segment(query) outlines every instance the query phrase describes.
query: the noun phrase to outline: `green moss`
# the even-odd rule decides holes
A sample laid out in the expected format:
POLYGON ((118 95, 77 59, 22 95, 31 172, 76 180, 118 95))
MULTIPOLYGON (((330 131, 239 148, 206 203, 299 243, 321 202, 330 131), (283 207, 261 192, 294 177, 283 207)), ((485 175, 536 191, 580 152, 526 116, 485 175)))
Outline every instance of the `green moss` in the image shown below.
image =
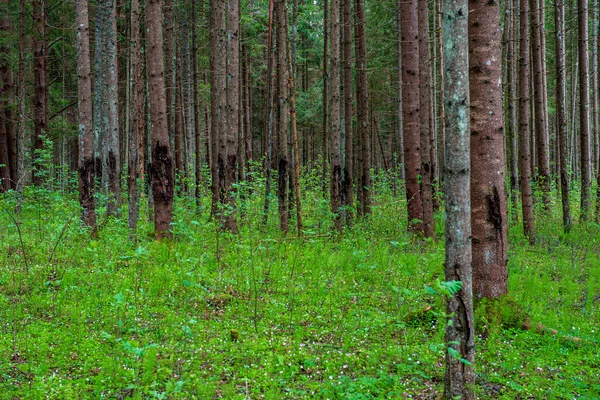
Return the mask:
POLYGON ((531 325, 531 318, 521 304, 509 296, 504 296, 500 298, 494 299, 481 298, 475 301, 475 308, 474 312, 476 331, 483 333, 497 333, 502 329, 528 329, 531 325))

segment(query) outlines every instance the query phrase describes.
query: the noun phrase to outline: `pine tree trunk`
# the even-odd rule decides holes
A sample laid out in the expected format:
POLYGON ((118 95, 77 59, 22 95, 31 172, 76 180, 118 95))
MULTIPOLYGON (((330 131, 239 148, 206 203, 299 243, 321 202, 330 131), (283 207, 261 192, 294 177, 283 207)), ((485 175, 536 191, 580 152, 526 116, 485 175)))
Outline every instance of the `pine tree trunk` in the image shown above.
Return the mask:
POLYGON ((468 29, 467 18, 469 8, 466 0, 449 0, 443 4, 442 24, 444 49, 444 103, 446 107, 446 125, 444 175, 446 223, 445 241, 446 245, 445 270, 445 281, 462 281, 461 289, 447 299, 446 314, 450 320, 446 324, 446 333, 445 340, 448 347, 445 358, 446 368, 444 387, 444 396, 448 398, 475 399, 473 390, 475 379, 473 366, 474 358, 474 333, 471 269, 470 173, 469 126, 468 29))
POLYGON ((472 238, 473 294, 477 297, 496 298, 507 294, 508 275, 507 262, 507 211, 505 181, 506 163, 504 149, 505 144, 502 87, 499 83, 502 76, 502 52, 501 48, 502 34, 500 26, 500 7, 498 2, 469 0, 469 58, 471 149, 471 216, 472 238))
POLYGON ((417 0, 400 1, 401 21, 402 65, 402 94, 404 141, 404 153, 407 201, 408 201, 408 230, 414 232, 424 232, 423 217, 423 207, 419 182, 419 177, 421 173, 421 164, 419 130, 420 113, 419 106, 419 99, 415 94, 419 89, 419 58, 418 31, 418 15, 417 0))
POLYGON ((519 79, 520 83, 519 88, 519 168, 520 172, 519 183, 521 194, 524 232, 526 236, 532 244, 535 239, 533 229, 534 222, 533 218, 530 161, 530 145, 529 141, 530 131, 530 80, 529 73, 530 55, 529 51, 530 47, 529 38, 529 5, 528 0, 520 0, 520 34, 519 79))
POLYGON ((155 215, 155 234, 157 239, 171 236, 172 209, 174 185, 173 178, 173 163, 169 141, 167 118, 167 110, 165 94, 163 55, 162 14, 162 0, 148 0, 146 6, 147 33, 148 51, 148 70, 150 90, 149 96, 150 98, 152 133, 152 157, 150 171, 152 182, 152 193, 154 201, 155 215))

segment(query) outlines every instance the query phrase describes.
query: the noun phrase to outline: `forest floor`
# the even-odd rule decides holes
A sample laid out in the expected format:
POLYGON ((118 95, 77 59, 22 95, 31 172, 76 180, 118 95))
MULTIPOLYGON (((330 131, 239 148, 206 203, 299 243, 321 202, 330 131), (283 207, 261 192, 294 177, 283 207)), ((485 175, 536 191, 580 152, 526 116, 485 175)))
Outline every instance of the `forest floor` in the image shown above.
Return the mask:
MULTIPOLYGON (((127 217, 99 221, 103 226, 96 241, 79 224, 77 196, 52 191, 27 189, 20 214, 15 213, 15 194, 0 196, 0 399, 154 398, 303 399, 440 398, 444 376, 444 299, 439 287, 443 280, 443 213, 436 215, 438 241, 423 240, 406 233, 406 200, 392 195, 380 185, 371 217, 339 236, 330 235, 328 204, 317 192, 304 191, 307 229, 302 240, 290 233, 285 238, 277 231, 276 200, 271 201, 271 219, 264 225, 261 196, 249 196, 238 237, 220 232, 208 218, 206 208, 198 213, 190 200, 176 200, 173 241, 154 242, 143 203, 137 244, 128 240, 127 217)), ((493 399, 599 398, 600 394, 600 244, 600 226, 593 223, 575 226, 569 236, 562 233, 558 203, 552 206, 553 212, 537 221, 537 244, 530 247, 523 238, 521 224, 513 223, 509 230, 509 299, 528 313, 532 329, 526 330, 516 318, 491 319, 480 304, 477 312, 476 363, 477 397, 493 399), (538 323, 557 331, 534 329, 538 323)))

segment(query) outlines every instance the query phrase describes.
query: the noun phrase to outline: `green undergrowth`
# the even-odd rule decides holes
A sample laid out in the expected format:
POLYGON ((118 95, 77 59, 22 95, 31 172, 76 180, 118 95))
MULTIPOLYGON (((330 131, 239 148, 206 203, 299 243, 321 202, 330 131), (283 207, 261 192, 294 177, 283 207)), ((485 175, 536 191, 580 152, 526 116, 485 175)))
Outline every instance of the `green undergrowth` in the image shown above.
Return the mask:
MULTIPOLYGON (((17 214, 15 194, 7 194, 0 201, 0 399, 154 398, 301 399, 435 398, 441 396, 444 374, 443 241, 425 241, 406 233, 406 200, 379 189, 371 218, 358 223, 340 236, 332 235, 327 202, 318 193, 319 183, 305 193, 306 230, 303 240, 291 233, 284 237, 277 231, 276 198, 268 224, 262 221, 262 196, 248 194, 238 236, 221 233, 207 215, 208 202, 198 210, 190 199, 177 199, 172 241, 153 242, 144 199, 136 244, 129 240, 126 218, 100 218, 103 228, 94 241, 80 225, 76 196, 29 189, 17 214)), ((478 397, 494 399, 543 398, 598 398, 600 391, 600 358, 598 354, 600 303, 600 228, 592 223, 576 226, 569 235, 563 234, 558 212, 539 212, 536 246, 529 246, 523 238, 521 225, 512 223, 509 234, 509 299, 494 308, 487 302, 477 308, 476 367, 478 397), (525 320, 557 330, 556 335, 522 327, 525 320), (578 342, 561 339, 570 336, 581 338, 578 342)), ((436 215, 438 238, 442 238, 443 214, 436 215)))

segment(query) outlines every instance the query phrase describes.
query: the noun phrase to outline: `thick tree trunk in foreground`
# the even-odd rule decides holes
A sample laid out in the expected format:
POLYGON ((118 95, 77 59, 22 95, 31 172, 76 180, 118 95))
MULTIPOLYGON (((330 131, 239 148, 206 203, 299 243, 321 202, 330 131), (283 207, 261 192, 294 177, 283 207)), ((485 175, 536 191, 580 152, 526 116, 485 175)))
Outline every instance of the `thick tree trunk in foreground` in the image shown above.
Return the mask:
POLYGON ((430 100, 431 96, 430 77, 431 59, 429 45, 429 31, 428 0, 418 0, 419 48, 419 114, 420 118, 419 129, 420 133, 421 177, 421 181, 420 185, 423 214, 423 232, 425 236, 431 238, 435 237, 435 226, 433 216, 433 207, 432 188, 433 170, 431 150, 431 138, 432 134, 431 115, 431 104, 430 100))
POLYGON ((459 281, 463 283, 460 290, 448 297, 446 311, 451 319, 446 325, 446 334, 445 338, 447 346, 444 394, 445 398, 459 398, 469 400, 474 398, 473 388, 475 379, 473 366, 474 358, 474 328, 472 299, 471 264, 470 176, 469 121, 468 25, 467 20, 469 7, 466 0, 449 0, 443 4, 442 28, 444 33, 444 101, 446 113, 444 178, 445 194, 446 227, 445 240, 446 244, 445 275, 446 281, 459 281))
POLYGON ((97 228, 94 195, 95 181, 94 138, 93 131, 91 77, 89 31, 88 0, 77 0, 76 5, 77 44, 78 54, 78 110, 79 144, 78 174, 79 180, 79 199, 83 212, 82 218, 85 225, 91 228, 93 236, 97 228))
POLYGON ((150 99, 152 131, 152 163, 150 169, 155 212, 155 235, 157 239, 171 236, 172 207, 174 186, 173 181, 173 163, 169 141, 167 121, 167 111, 165 93, 163 56, 162 15, 162 0, 148 0, 146 7, 148 53, 148 67, 150 91, 149 95, 150 99))
POLYGON ((501 48, 500 9, 498 1, 483 2, 476 0, 469 0, 469 60, 471 143, 471 218, 472 240, 473 294, 478 297, 495 298, 507 294, 508 273, 507 266, 507 211, 505 181, 506 163, 504 149, 505 144, 503 106, 501 79, 502 75, 502 53, 501 48))
POLYGON ((588 40, 588 0, 578 0, 578 15, 579 37, 578 45, 579 59, 579 92, 580 122, 580 141, 581 163, 581 219, 586 220, 589 215, 591 199, 590 195, 591 177, 590 144, 589 115, 589 63, 588 40))
POLYGON ((404 153, 407 202, 408 200, 408 230, 415 232, 424 232, 422 203, 419 179, 421 172, 420 141, 419 121, 420 121, 419 99, 416 95, 419 89, 419 65, 417 0, 401 1, 401 24, 402 58, 402 94, 404 141, 404 153))
POLYGON ((565 57, 566 53, 565 28, 565 9, 563 0, 554 0, 555 9, 556 46, 556 74, 557 78, 556 91, 557 134, 557 139, 559 143, 559 154, 561 194, 564 231, 568 233, 571 229, 572 225, 570 208, 569 189, 569 182, 567 156, 568 127, 567 123, 566 80, 566 68, 565 57))
POLYGON ((530 145, 529 141, 530 131, 530 80, 529 69, 530 65, 529 40, 529 5, 528 0, 520 0, 520 28, 519 83, 519 170, 520 174, 519 179, 519 183, 521 194, 524 232, 531 244, 535 241, 533 229, 534 222, 532 204, 531 176, 530 161, 530 145))
POLYGON ((340 0, 331 0, 331 31, 330 35, 331 45, 331 139, 330 147, 331 167, 330 197, 331 205, 331 210, 334 215, 334 225, 336 230, 340 233, 342 232, 342 222, 340 214, 341 196, 341 110, 340 65, 340 0))

